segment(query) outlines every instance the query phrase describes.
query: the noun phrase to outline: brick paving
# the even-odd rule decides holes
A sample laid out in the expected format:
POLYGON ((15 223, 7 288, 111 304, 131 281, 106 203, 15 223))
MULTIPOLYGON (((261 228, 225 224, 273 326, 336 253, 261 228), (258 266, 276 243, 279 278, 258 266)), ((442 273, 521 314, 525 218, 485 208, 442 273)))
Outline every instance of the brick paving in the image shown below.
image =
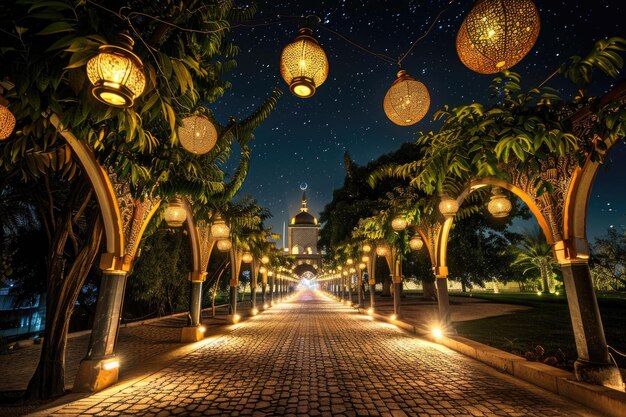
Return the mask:
POLYGON ((258 316, 232 328, 229 332, 208 340, 195 350, 160 370, 133 382, 106 390, 60 407, 43 411, 36 415, 155 416, 249 415, 256 416, 411 416, 594 416, 593 412, 540 389, 514 379, 447 349, 404 333, 391 324, 374 321, 317 293, 301 292, 292 302, 280 304, 258 316))

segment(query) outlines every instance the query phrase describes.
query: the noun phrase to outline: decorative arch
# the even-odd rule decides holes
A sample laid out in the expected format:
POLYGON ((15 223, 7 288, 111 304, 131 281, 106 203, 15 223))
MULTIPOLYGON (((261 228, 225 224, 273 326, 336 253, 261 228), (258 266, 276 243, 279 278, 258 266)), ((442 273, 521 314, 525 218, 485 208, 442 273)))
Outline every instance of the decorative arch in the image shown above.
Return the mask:
POLYGON ((313 274, 314 275, 318 275, 318 272, 314 265, 304 263, 297 265, 295 269, 294 268, 294 273, 299 276, 302 276, 304 273, 309 272, 313 274))

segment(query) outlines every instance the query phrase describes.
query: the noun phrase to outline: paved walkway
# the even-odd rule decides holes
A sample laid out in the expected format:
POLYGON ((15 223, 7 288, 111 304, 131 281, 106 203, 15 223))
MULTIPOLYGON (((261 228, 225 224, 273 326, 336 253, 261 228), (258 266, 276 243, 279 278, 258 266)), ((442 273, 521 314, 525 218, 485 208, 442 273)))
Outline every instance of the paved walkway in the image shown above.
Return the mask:
POLYGON ((292 303, 281 304, 233 328, 225 334, 199 343, 198 348, 163 369, 134 381, 73 402, 63 407, 42 412, 37 415, 159 416, 178 415, 184 416, 228 415, 391 416, 417 415, 428 416, 592 416, 596 414, 547 392, 509 377, 447 349, 406 334, 390 324, 374 321, 317 293, 301 292, 292 303))

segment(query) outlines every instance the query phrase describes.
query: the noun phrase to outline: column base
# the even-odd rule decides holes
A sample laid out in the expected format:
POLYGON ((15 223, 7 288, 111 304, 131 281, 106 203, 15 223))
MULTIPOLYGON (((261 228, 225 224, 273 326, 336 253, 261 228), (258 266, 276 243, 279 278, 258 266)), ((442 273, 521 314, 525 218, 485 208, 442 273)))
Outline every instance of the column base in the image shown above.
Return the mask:
POLYGON ((180 343, 190 343, 199 341, 203 339, 205 335, 206 330, 204 326, 191 326, 187 327, 182 327, 181 332, 180 343))
POLYGON ((241 318, 242 317, 238 314, 233 314, 235 315, 230 314, 226 316, 226 322, 229 324, 236 324, 240 322, 241 318))
POLYGON ((100 391, 116 383, 119 378, 119 362, 115 357, 99 360, 85 360, 81 361, 78 372, 76 376, 72 392, 95 392, 100 391))
POLYGON ((578 381, 580 381, 603 386, 619 391, 624 392, 625 390, 624 382, 619 369, 612 364, 595 363, 581 360, 580 359, 574 362, 574 372, 578 381))

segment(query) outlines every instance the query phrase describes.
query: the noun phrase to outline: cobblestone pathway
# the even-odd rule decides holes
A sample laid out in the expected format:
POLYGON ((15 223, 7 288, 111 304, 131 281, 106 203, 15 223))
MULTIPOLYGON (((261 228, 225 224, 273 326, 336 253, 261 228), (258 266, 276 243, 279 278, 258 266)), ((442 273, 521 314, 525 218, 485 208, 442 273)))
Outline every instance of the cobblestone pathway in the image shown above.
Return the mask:
POLYGON ((540 389, 516 380, 454 352, 406 334, 389 324, 373 321, 316 293, 302 291, 293 302, 281 304, 237 326, 227 334, 218 337, 158 372, 122 388, 113 388, 38 415, 51 415, 146 416, 255 415, 362 416, 446 415, 463 416, 594 416, 594 413, 540 389))

